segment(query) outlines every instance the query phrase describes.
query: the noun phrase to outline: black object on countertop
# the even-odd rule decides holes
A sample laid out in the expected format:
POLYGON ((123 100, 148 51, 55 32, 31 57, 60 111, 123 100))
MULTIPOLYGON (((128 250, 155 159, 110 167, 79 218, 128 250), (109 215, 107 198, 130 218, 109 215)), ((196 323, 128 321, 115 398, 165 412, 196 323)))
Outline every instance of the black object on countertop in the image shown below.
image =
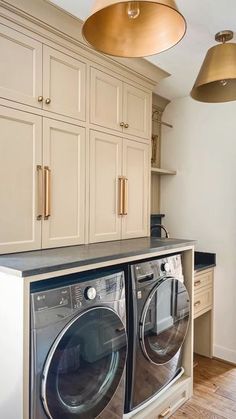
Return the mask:
POLYGON ((215 253, 211 253, 195 251, 194 254, 194 270, 197 271, 201 271, 201 270, 216 266, 216 255, 215 253))
POLYGON ((162 224, 162 220, 165 216, 165 214, 151 214, 151 236, 154 237, 161 237, 161 232, 162 234, 161 228, 157 227, 154 227, 154 225, 158 224, 162 224))
POLYGON ((133 257, 139 255, 146 258, 151 257, 159 251, 176 249, 187 246, 193 246, 195 242, 189 239, 159 238, 154 238, 146 237, 144 238, 132 239, 108 242, 57 248, 4 255, 0 256, 0 271, 23 277, 67 269, 88 266, 99 263, 109 262, 110 265, 113 265, 112 261, 118 263, 125 263, 124 259, 133 257))

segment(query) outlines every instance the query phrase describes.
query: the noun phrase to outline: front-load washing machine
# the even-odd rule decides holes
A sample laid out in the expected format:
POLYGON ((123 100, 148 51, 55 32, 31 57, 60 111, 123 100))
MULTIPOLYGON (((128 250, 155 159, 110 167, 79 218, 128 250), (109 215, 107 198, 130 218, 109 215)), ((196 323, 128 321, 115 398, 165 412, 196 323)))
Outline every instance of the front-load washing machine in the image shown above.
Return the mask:
POLYGON ((127 368, 127 383, 125 409, 126 414, 137 408, 149 400, 183 372, 182 363, 182 348, 188 329, 190 314, 190 303, 182 272, 181 255, 177 254, 163 258, 143 262, 131 265, 130 270, 131 277, 128 283, 128 327, 129 349, 127 368))
POLYGON ((56 287, 53 279, 47 281, 46 286, 39 283, 31 291, 31 396, 30 401, 31 419, 119 419, 123 416, 125 368, 127 349, 124 273, 119 271, 114 273, 96 274, 92 276, 74 275, 62 278, 56 287))

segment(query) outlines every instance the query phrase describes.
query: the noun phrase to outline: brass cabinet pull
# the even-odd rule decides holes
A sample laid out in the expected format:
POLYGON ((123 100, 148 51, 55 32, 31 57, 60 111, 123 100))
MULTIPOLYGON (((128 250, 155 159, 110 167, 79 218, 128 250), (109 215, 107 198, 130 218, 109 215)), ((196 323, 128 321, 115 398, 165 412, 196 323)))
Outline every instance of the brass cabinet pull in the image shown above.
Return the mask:
POLYGON ((124 202, 123 204, 124 194, 124 179, 121 175, 121 177, 119 177, 119 205, 118 203, 119 207, 118 212, 119 215, 123 215, 123 210, 124 202))
POLYGON ((43 100, 43 96, 39 95, 41 96, 38 96, 38 102, 42 102, 43 100))
POLYGON ((171 413, 171 409, 169 408, 166 409, 166 410, 159 414, 159 418, 164 418, 169 414, 171 413))
POLYGON ((124 126, 125 128, 129 128, 129 124, 127 123, 125 123, 124 126))
POLYGON ((201 284, 201 280, 198 280, 194 282, 194 286, 199 286, 201 284))
POLYGON ((44 170, 44 191, 45 195, 44 206, 44 219, 47 220, 51 215, 51 171, 49 167, 45 165, 44 170))
POLYGON ((37 220, 41 220, 42 219, 43 209, 43 174, 42 167, 41 165, 37 165, 37 187, 38 191, 37 200, 37 220))
POLYGON ((46 98, 45 101, 46 104, 50 104, 51 103, 51 99, 50 98, 46 98))
POLYGON ((124 122, 120 122, 120 126, 123 127, 124 127, 125 123, 124 125, 124 122))
POLYGON ((194 307, 199 307, 197 306, 201 305, 201 301, 199 299, 198 301, 194 303, 194 307))
POLYGON ((123 196, 124 194, 123 201, 123 215, 127 215, 128 213, 128 180, 125 176, 123 179, 124 183, 123 196))

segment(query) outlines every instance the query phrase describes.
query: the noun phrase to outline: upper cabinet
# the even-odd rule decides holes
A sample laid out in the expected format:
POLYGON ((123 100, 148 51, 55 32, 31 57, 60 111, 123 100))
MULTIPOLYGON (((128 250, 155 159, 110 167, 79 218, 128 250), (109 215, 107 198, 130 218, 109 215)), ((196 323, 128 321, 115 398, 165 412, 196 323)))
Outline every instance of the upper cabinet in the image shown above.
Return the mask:
POLYGON ((39 42, 19 32, 2 25, 0 27, 0 48, 1 54, 0 77, 0 97, 4 98, 36 107, 41 107, 41 103, 38 99, 42 94, 42 44, 39 42))
POLYGON ((56 113, 81 120, 85 120, 85 93, 86 71, 86 65, 82 62, 68 55, 47 46, 43 46, 43 108, 56 113))
POLYGON ((78 126, 46 118, 43 118, 43 157, 44 175, 45 179, 44 184, 44 219, 42 227, 42 244, 44 248, 70 245, 84 243, 85 215, 85 129, 78 126))
POLYGON ((42 163, 42 118, 32 114, 11 109, 0 106, 0 129, 1 133, 0 140, 0 229, 0 253, 5 253, 19 251, 33 250, 41 247, 41 223, 38 216, 38 207, 42 205, 38 201, 38 184, 37 167, 39 168, 42 163))
POLYGON ((149 146, 141 142, 130 140, 117 136, 96 131, 91 131, 90 136, 90 232, 89 241, 92 242, 143 237, 148 235, 149 201, 149 172, 150 168, 149 155, 149 146))
POLYGON ((151 131, 151 93, 145 90, 129 84, 120 80, 97 69, 91 68, 90 118, 90 123, 118 131, 124 135, 128 134, 134 136, 146 139, 150 139, 151 131))
POLYGON ((0 97, 18 102, 78 120, 85 121, 86 113, 85 97, 86 95, 86 64, 66 53, 47 46, 33 39, 7 27, 1 24, 0 31, 0 45, 1 55, 0 78, 0 97))

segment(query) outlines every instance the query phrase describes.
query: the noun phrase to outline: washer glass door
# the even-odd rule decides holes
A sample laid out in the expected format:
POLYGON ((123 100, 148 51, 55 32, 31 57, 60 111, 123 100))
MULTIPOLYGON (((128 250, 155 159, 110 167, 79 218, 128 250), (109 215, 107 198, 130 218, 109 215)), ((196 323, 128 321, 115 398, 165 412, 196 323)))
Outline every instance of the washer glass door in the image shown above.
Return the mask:
POLYGON ((50 350, 44 367, 42 383, 42 399, 45 410, 50 419, 93 419, 99 415, 107 405, 117 389, 124 371, 127 351, 127 339, 124 325, 118 315, 112 309, 104 307, 96 307, 81 313, 67 325, 57 338, 50 350))
POLYGON ((151 291, 144 306, 141 318, 140 333, 140 340, 142 349, 144 354, 149 361, 158 365, 165 364, 171 360, 181 347, 184 341, 188 328, 190 312, 190 303, 188 293, 183 283, 176 278, 168 277, 158 283, 151 291))

